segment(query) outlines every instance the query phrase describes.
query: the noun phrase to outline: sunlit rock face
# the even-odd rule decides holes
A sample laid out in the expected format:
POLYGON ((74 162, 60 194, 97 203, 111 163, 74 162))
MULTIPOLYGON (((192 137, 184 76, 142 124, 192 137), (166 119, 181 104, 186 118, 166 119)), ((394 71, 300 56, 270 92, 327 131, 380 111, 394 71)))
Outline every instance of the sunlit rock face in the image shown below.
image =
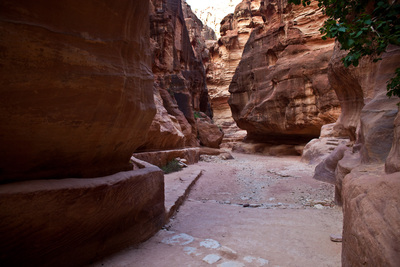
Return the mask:
MULTIPOLYGON (((197 131, 193 111, 201 111, 211 115, 205 78, 205 73, 202 60, 203 53, 196 48, 201 39, 197 39, 197 31, 201 31, 202 24, 196 29, 195 21, 188 21, 194 34, 192 41, 189 35, 184 16, 181 0, 164 1, 160 0, 152 0, 150 11, 151 48, 153 53, 153 59, 154 85, 153 89, 155 101, 157 106, 157 114, 151 125, 147 140, 140 147, 140 151, 157 150, 198 146, 197 131)), ((186 9, 184 13, 190 13, 186 9)))
POLYGON ((128 169, 130 156, 143 141, 155 113, 154 101, 152 92, 153 80, 151 69, 151 57, 147 1, 131 1, 125 0, 112 2, 86 1, 50 1, 6 0, 0 2, 0 16, 1 34, 0 43, 2 68, 1 73, 0 152, 0 182, 7 182, 40 178, 93 177, 106 175, 128 169))
MULTIPOLYGON (((241 61, 237 68, 229 88, 231 95, 229 101, 233 117, 239 127, 248 131, 248 140, 253 140, 265 142, 303 142, 319 136, 322 125, 335 122, 340 113, 340 106, 334 91, 328 81, 328 65, 334 46, 333 40, 322 41, 319 29, 323 23, 325 17, 315 4, 308 7, 293 6, 284 1, 261 1, 259 11, 262 21, 257 22, 244 49, 241 61)), ((244 5, 250 1, 243 1, 244 5)))
POLYGON ((219 39, 220 35, 220 24, 224 17, 229 13, 233 12, 235 8, 242 0, 220 0, 209 3, 207 1, 191 0, 187 1, 196 15, 204 24, 209 26, 216 34, 219 39))
POLYGON ((261 4, 260 1, 243 1, 236 6, 234 13, 226 15, 221 22, 220 39, 214 42, 208 42, 210 53, 210 63, 207 69, 207 83, 214 115, 214 120, 217 125, 222 128, 225 134, 225 139, 229 141, 240 140, 245 137, 246 132, 237 127, 236 123, 233 119, 231 110, 228 101, 230 95, 229 90, 229 86, 235 73, 235 71, 242 57, 243 50, 252 31, 255 27, 263 24, 264 22, 260 9, 261 4))

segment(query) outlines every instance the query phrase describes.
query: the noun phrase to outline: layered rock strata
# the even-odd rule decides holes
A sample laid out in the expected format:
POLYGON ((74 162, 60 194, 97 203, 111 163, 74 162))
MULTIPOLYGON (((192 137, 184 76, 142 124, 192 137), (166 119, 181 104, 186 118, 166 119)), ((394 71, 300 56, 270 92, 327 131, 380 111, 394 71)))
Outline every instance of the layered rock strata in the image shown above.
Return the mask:
MULTIPOLYGON (((156 116, 151 125, 147 140, 140 147, 141 151, 159 150, 198 146, 196 123, 194 117, 194 111, 201 111, 212 116, 208 98, 208 94, 205 79, 205 71, 203 65, 203 56, 206 56, 200 48, 202 40, 197 38, 195 25, 190 29, 195 33, 191 41, 182 8, 181 0, 151 0, 150 17, 151 45, 153 55, 153 69, 155 79, 153 89, 157 112, 156 116)), ((192 20, 186 22, 191 25, 198 21, 192 20)))
POLYGON ((11 1, 5 0, 0 3, 0 15, 1 33, 0 44, 2 55, 0 114, 0 148, 1 152, 0 169, 1 175, 0 182, 15 181, 43 178, 86 177, 102 176, 129 169, 129 157, 144 140, 145 134, 155 114, 155 109, 152 91, 153 77, 151 70, 151 54, 149 41, 147 1, 131 1, 125 0, 113 3, 99 3, 95 1, 86 1, 82 3, 67 0, 59 1, 11 1))
POLYGON ((208 42, 210 53, 210 63, 207 69, 207 83, 214 115, 213 119, 218 126, 222 128, 225 134, 225 141, 232 141, 241 140, 246 136, 246 132, 237 127, 236 123, 233 119, 231 110, 228 101, 230 95, 229 90, 229 86, 235 73, 235 71, 242 57, 243 50, 252 31, 255 27, 263 24, 264 22, 260 9, 261 4, 260 1, 244 1, 236 5, 235 12, 224 17, 221 22, 220 33, 221 36, 217 42, 208 42))
POLYGON ((3 266, 83 266, 128 246, 140 243, 149 238, 165 224, 164 191, 164 175, 160 169, 147 163, 135 160, 139 166, 138 170, 119 173, 94 179, 71 179, 24 181, 0 186, 0 231, 2 238, 0 242, 1 255, 0 260, 3 266))
POLYGON ((138 162, 134 171, 130 161, 132 153, 142 144, 155 113, 151 61, 148 0, 107 2, 89 0, 81 2, 67 0, 51 1, 4 0, 0 4, 0 47, 2 55, 0 113, 1 126, 0 135, 0 183, 0 263, 5 266, 82 266, 123 247, 141 242, 148 238, 162 226, 165 218, 163 173, 156 167, 138 162))
POLYGON ((332 40, 323 41, 318 30, 322 25, 325 17, 315 4, 307 7, 293 6, 284 1, 261 1, 258 13, 262 19, 252 32, 245 46, 242 57, 229 88, 231 95, 229 101, 233 117, 240 128, 247 130, 247 139, 265 142, 292 143, 299 143, 308 141, 314 137, 318 137, 322 125, 335 122, 340 113, 340 107, 334 91, 328 82, 328 63, 332 53, 334 44, 332 40))

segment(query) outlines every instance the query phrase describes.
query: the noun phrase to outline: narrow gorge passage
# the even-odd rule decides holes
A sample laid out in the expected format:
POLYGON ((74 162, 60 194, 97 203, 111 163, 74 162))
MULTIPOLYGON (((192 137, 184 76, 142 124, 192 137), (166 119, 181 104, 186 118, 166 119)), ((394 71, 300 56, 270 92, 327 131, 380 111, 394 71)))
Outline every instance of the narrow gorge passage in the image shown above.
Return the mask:
MULTIPOLYGON (((138 247, 126 250, 95 264, 95 266, 232 266, 340 266, 341 258, 341 243, 330 242, 330 235, 342 233, 342 214, 341 209, 333 205, 334 191, 333 186, 312 179, 313 166, 301 163, 299 157, 276 157, 233 153, 234 160, 223 160, 216 156, 203 156, 202 161, 187 168, 203 168, 203 174, 192 189, 186 201, 172 218, 169 223, 152 238, 138 247)), ((179 178, 185 180, 179 172, 167 175, 165 179, 179 178)))

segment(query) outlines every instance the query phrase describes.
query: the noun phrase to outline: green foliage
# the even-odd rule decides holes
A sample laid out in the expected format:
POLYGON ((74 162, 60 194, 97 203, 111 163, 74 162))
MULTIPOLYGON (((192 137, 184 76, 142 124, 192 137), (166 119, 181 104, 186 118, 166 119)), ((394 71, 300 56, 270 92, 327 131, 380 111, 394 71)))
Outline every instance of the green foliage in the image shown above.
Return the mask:
POLYGON ((171 161, 167 163, 168 164, 160 168, 165 172, 163 173, 167 174, 175 172, 179 171, 183 168, 179 165, 179 161, 175 159, 171 161))
POLYGON ((200 118, 202 117, 200 113, 201 112, 195 111, 194 112, 194 117, 195 119, 200 118))
MULTIPOLYGON (((360 59, 365 56, 372 56, 375 62, 381 59, 379 56, 384 52, 389 44, 400 45, 400 4, 392 0, 388 1, 380 0, 376 1, 366 0, 317 0, 319 6, 328 17, 320 31, 324 34, 323 39, 334 38, 341 44, 341 48, 348 51, 347 56, 342 59, 345 66, 358 66, 360 59)), ((400 72, 397 68, 395 77, 388 82, 388 96, 400 96, 400 72)), ((310 4, 312 0, 289 0, 289 2, 306 6, 310 4)))

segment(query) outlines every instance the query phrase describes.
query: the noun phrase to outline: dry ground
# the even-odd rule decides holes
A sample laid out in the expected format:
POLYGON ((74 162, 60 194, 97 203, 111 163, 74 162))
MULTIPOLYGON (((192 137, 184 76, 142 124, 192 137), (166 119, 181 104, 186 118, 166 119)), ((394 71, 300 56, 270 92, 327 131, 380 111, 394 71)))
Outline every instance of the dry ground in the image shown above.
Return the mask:
MULTIPOLYGON (((255 155, 233 154, 234 160, 222 160, 215 156, 207 156, 197 165, 204 169, 203 175, 197 182, 184 204, 167 225, 152 238, 136 248, 131 248, 98 262, 93 266, 144 266, 148 267, 205 266, 233 267, 240 266, 340 266, 341 243, 330 242, 330 234, 340 234, 342 226, 342 214, 340 209, 333 205, 334 187, 312 179, 313 167, 300 162, 300 157, 275 157, 255 155)), ((180 176, 179 172, 171 175, 180 176)))

